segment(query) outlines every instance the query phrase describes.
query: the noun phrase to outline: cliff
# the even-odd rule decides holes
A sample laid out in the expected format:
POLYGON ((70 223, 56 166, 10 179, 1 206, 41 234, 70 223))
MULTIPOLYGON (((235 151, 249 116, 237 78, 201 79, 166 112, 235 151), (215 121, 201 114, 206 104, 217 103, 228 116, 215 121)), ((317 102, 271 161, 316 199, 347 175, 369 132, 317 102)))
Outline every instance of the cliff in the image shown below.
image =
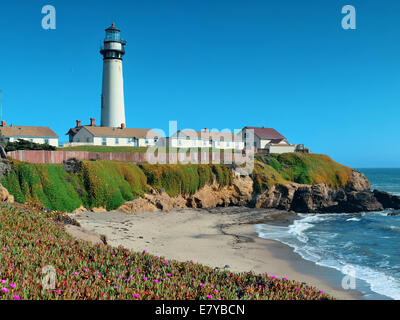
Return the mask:
POLYGON ((313 213, 379 211, 385 208, 400 208, 400 198, 378 191, 371 192, 369 182, 362 173, 337 163, 325 155, 292 154, 257 156, 253 172, 249 177, 236 175, 233 166, 215 165, 137 165, 129 163, 106 161, 70 161, 63 165, 32 164, 19 162, 14 162, 8 173, 1 178, 1 182, 17 202, 35 202, 53 210, 68 211, 81 210, 110 210, 119 209, 126 212, 152 211, 159 210, 167 211, 177 208, 211 208, 223 206, 246 206, 258 208, 274 208, 306 213, 313 213))

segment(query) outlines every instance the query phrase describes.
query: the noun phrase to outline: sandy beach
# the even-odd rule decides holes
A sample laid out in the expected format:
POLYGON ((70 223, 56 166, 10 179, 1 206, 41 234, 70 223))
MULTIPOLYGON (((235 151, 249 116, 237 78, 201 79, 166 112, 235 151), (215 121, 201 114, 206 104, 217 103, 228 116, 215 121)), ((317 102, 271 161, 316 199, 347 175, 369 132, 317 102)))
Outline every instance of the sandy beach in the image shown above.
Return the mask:
POLYGON ((259 238, 254 230, 254 224, 258 223, 279 222, 287 223, 294 219, 294 215, 273 209, 265 210, 260 210, 237 208, 219 208, 210 210, 200 209, 187 209, 169 212, 149 212, 132 215, 120 212, 106 212, 100 213, 88 212, 72 215, 81 225, 81 228, 67 225, 67 231, 76 237, 87 240, 96 241, 96 234, 105 235, 107 239, 107 243, 113 246, 121 245, 134 251, 146 250, 150 253, 159 256, 180 261, 192 260, 198 263, 220 268, 226 267, 235 272, 253 271, 257 273, 266 273, 280 277, 284 277, 306 283, 330 294, 338 299, 362 299, 361 293, 357 291, 346 291, 340 288, 340 280, 335 286, 333 278, 329 280, 325 268, 320 267, 311 262, 304 260, 289 247, 277 242, 259 238))

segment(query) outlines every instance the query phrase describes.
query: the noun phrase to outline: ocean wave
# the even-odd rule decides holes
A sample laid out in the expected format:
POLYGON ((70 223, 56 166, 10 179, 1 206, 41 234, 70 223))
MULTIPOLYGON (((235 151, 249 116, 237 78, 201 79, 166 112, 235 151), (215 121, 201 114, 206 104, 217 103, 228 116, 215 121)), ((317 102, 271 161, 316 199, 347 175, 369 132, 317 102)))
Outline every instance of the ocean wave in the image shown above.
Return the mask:
MULTIPOLYGON (((339 237, 343 235, 331 231, 344 227, 343 223, 346 221, 351 222, 358 222, 364 219, 367 221, 378 219, 384 221, 380 216, 386 216, 387 213, 379 212, 375 212, 348 218, 348 215, 339 214, 319 215, 300 215, 301 219, 295 221, 287 227, 266 225, 259 225, 255 227, 259 237, 279 241, 289 246, 304 259, 311 261, 321 266, 335 269, 339 271, 343 274, 343 266, 349 266, 354 269, 356 278, 365 281, 373 292, 394 299, 400 299, 400 277, 397 277, 398 271, 390 260, 391 256, 382 254, 379 251, 380 258, 379 262, 370 259, 370 263, 364 264, 367 259, 377 258, 370 255, 369 247, 363 247, 358 243, 353 241, 351 224, 347 227, 350 232, 349 240, 340 238, 337 243, 331 238, 339 237), (380 270, 376 270, 377 266, 380 270)), ((400 227, 393 224, 390 225, 378 224, 374 227, 385 228, 395 231, 400 231, 400 227)), ((373 234, 367 237, 373 237, 373 234)))

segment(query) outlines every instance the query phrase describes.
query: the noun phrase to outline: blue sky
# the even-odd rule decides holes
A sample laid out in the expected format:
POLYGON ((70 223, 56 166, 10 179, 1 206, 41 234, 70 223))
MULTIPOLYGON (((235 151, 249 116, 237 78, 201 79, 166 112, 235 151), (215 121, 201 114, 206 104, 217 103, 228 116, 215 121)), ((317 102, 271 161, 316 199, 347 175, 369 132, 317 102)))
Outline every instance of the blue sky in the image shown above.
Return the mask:
POLYGON ((99 49, 106 28, 113 22, 122 30, 122 37, 128 41, 124 59, 125 106, 128 127, 160 128, 168 132, 168 120, 177 120, 179 129, 192 128, 239 129, 246 125, 274 127, 294 143, 304 143, 316 153, 328 154, 335 160, 352 167, 400 167, 400 109, 400 1, 282 0, 278 1, 226 0, 66 1, 17 0, 0 2, 0 28, 2 35, 0 50, 0 88, 3 92, 3 118, 9 124, 50 126, 60 137, 60 141, 67 141, 66 133, 78 118, 87 124, 92 116, 99 124, 102 69, 102 60, 99 49), (347 4, 355 6, 357 13, 357 30, 343 30, 341 8, 347 4), (41 8, 48 3, 56 7, 57 30, 43 30, 41 8))

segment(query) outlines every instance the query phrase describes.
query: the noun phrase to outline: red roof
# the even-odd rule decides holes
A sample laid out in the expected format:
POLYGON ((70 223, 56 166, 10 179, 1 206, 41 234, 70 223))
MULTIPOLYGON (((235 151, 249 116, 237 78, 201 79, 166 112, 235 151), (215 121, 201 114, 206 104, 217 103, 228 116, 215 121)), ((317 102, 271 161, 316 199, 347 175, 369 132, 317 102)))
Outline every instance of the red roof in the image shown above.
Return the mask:
POLYGON ((253 127, 246 127, 243 129, 247 129, 254 130, 254 134, 258 136, 259 138, 264 139, 272 140, 279 139, 281 140, 286 139, 286 138, 274 129, 273 128, 253 127))

